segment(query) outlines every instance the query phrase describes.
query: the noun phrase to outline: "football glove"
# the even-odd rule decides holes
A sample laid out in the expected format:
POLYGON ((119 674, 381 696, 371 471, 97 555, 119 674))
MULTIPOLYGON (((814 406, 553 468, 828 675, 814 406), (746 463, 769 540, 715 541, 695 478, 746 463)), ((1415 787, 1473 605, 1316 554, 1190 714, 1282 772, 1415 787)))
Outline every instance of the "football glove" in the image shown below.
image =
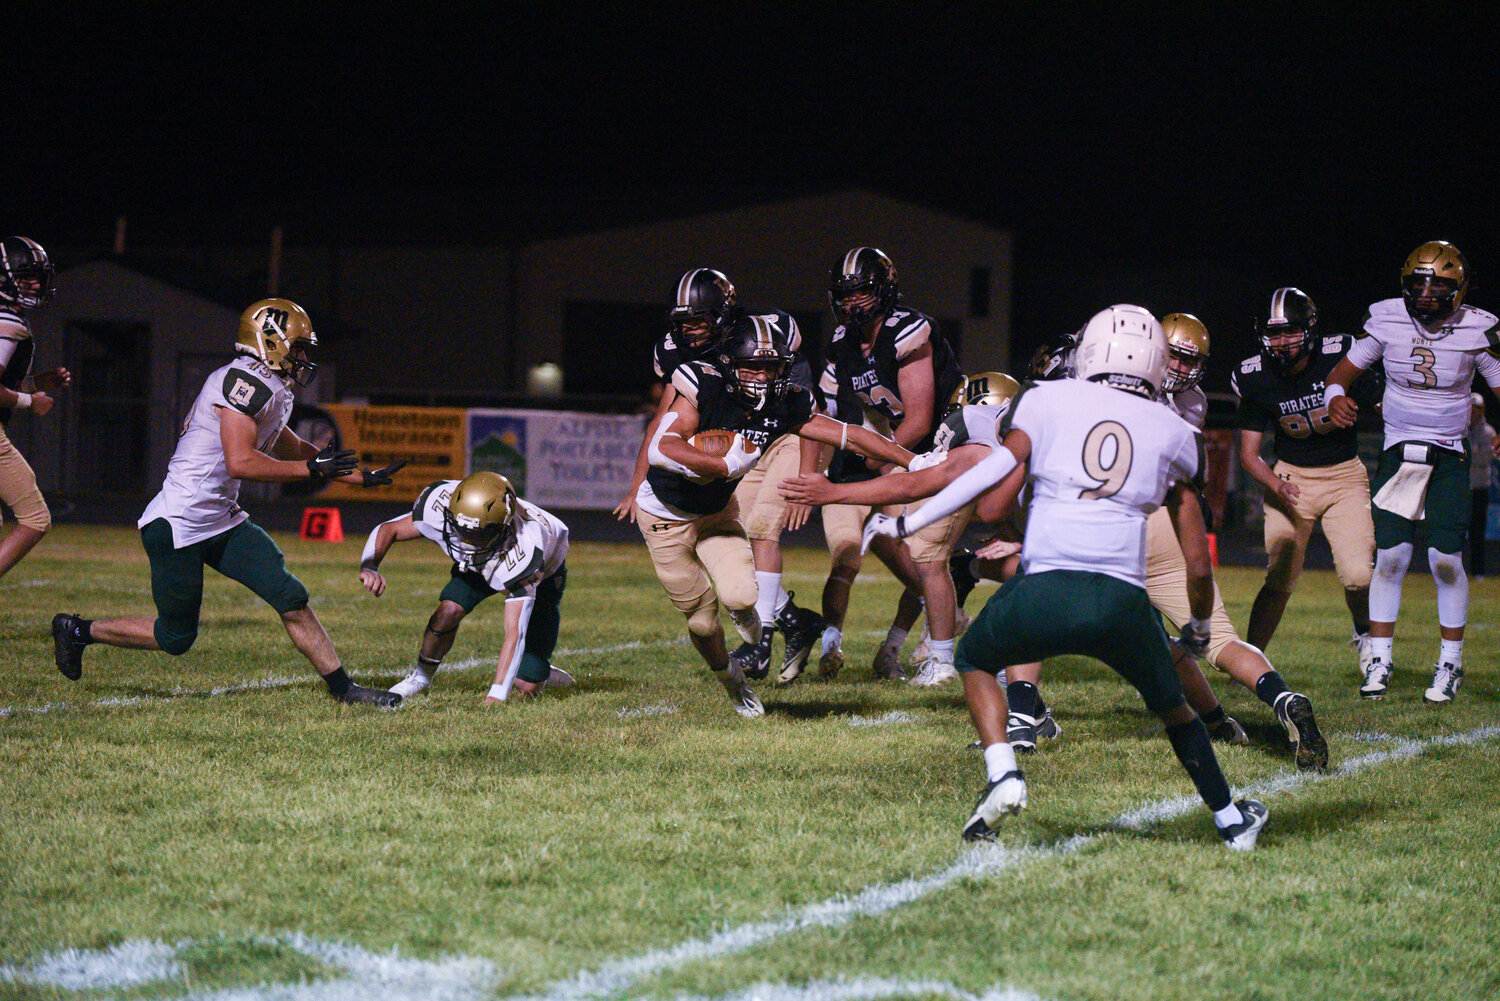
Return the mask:
POLYGON ((947 456, 947 450, 935 450, 915 455, 907 467, 908 471, 914 472, 937 465, 945 460, 947 456))
POLYGON ((367 468, 361 471, 361 487, 368 488, 391 484, 393 474, 408 464, 409 460, 401 459, 379 469, 371 470, 367 468))
POLYGON ((314 457, 305 461, 311 477, 316 480, 324 480, 344 475, 356 468, 358 463, 355 450, 338 449, 331 443, 326 446, 314 457))
POLYGON ((864 527, 862 546, 862 552, 868 552, 869 547, 875 537, 880 536, 887 536, 900 539, 905 537, 904 515, 895 517, 879 514, 875 514, 868 519, 864 527))
POLYGON ((737 437, 728 453, 723 456, 727 469, 727 477, 732 478, 739 476, 754 466, 761 456, 761 450, 742 437, 737 437))
POLYGON ((1184 649, 1194 657, 1203 658, 1207 657, 1211 633, 1209 620, 1202 620, 1190 619, 1188 623, 1183 626, 1180 633, 1179 642, 1184 649))

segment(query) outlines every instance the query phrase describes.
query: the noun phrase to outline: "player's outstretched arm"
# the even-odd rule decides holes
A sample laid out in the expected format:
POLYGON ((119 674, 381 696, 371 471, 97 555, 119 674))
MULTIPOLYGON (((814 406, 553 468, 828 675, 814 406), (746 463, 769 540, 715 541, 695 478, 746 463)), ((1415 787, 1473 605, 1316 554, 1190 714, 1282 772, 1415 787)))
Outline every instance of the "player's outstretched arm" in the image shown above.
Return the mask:
POLYGON ((820 474, 805 474, 783 481, 780 492, 790 500, 817 505, 832 503, 856 504, 874 506, 912 502, 935 494, 981 460, 989 450, 983 446, 967 445, 951 451, 942 463, 914 472, 900 472, 861 482, 845 484, 833 484, 820 474))
MULTIPOLYGON (((300 454, 291 458, 277 458, 260 451, 256 447, 258 428, 252 417, 225 407, 218 407, 221 443, 228 473, 236 479, 266 482, 288 482, 322 478, 314 470, 313 464, 321 454, 314 449, 311 456, 300 454)), ((354 465, 353 452, 348 452, 346 457, 340 460, 344 465, 338 476, 354 465)), ((281 437, 273 446, 278 452, 285 448, 281 437)), ((301 438, 291 435, 296 442, 301 442, 301 438)))
POLYGON ((507 700, 510 692, 516 681, 524 648, 525 638, 535 601, 533 593, 509 597, 505 604, 505 635, 497 662, 495 679, 481 703, 488 705, 500 704, 507 700))
POLYGON ((896 442, 860 425, 848 424, 835 420, 823 414, 816 414, 796 431, 802 438, 856 452, 864 456, 905 468, 915 455, 896 442))
POLYGON ((381 596, 386 588, 385 578, 379 572, 379 565, 395 541, 406 541, 420 537, 412 515, 407 514, 379 525, 369 534, 361 557, 359 579, 362 586, 375 597, 381 596))

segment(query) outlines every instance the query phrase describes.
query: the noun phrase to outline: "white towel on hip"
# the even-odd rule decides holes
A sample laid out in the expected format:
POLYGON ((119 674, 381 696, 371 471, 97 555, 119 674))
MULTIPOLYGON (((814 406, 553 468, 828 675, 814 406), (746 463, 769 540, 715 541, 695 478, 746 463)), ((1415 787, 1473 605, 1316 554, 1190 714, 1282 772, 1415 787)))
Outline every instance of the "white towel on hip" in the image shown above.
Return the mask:
POLYGON ((1425 494, 1434 467, 1426 463, 1404 461, 1395 473, 1373 497, 1373 503, 1378 507, 1407 520, 1422 520, 1425 516, 1425 494))

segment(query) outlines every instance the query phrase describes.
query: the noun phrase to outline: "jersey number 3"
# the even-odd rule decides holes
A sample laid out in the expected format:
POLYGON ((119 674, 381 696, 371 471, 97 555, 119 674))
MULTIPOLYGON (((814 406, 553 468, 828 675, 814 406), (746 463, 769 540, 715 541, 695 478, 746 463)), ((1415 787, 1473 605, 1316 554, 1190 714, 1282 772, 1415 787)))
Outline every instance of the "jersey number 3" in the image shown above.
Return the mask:
POLYGON ((1115 495, 1124 485, 1130 472, 1133 458, 1133 443, 1128 431, 1122 424, 1114 421, 1104 421, 1093 427, 1086 437, 1082 452, 1084 470, 1088 476, 1098 482, 1097 487, 1080 491, 1079 499, 1087 500, 1102 499, 1115 495))

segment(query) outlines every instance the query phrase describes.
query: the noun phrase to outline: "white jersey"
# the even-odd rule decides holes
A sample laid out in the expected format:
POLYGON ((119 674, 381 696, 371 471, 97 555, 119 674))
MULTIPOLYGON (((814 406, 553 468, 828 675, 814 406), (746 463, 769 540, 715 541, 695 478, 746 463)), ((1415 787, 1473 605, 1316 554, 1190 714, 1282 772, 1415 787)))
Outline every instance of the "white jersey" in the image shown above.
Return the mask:
POLYGON ((988 404, 964 405, 943 419, 934 434, 934 451, 946 451, 969 444, 983 444, 993 449, 1000 446, 999 427, 1004 417, 1010 412, 1011 400, 999 405, 988 404))
POLYGON ((479 572, 493 589, 513 597, 534 596, 537 583, 559 571, 565 561, 569 545, 569 530, 562 521, 534 504, 520 499, 514 544, 492 556, 483 566, 471 566, 467 554, 451 546, 444 537, 444 515, 453 491, 461 481, 457 479, 435 482, 419 496, 412 511, 414 524, 420 534, 437 544, 464 571, 479 572))
POLYGON ((1144 588, 1145 584, 1147 516, 1159 506, 1171 485, 1195 479, 1202 463, 1198 434, 1192 426, 1160 403, 1096 383, 1065 379, 1032 384, 1015 402, 1010 427, 1024 431, 1032 442, 1028 479, 1032 493, 1022 554, 1023 573, 1069 570, 1103 573, 1144 588))
POLYGON ((1500 321, 1491 313, 1465 305, 1448 318, 1436 334, 1429 333, 1407 311, 1404 299, 1394 298, 1372 304, 1364 328, 1366 335, 1352 345, 1346 358, 1362 369, 1368 369, 1378 360, 1383 360, 1386 377, 1382 408, 1385 449, 1404 441, 1422 441, 1453 450, 1462 450, 1470 419, 1470 392, 1476 369, 1492 388, 1500 388, 1500 321))
POLYGON ((1196 429, 1201 430, 1206 422, 1208 407, 1208 399, 1205 392, 1200 387, 1194 386, 1176 393, 1164 394, 1164 401, 1172 411, 1185 420, 1196 429))
POLYGON ((171 526, 176 549, 216 536, 248 518, 237 502, 241 481, 229 475, 221 439, 219 407, 251 416, 257 427, 255 448, 270 455, 290 415, 295 400, 287 381, 255 358, 243 355, 209 375, 184 423, 161 490, 150 502, 138 522, 138 528, 164 517, 171 526))

